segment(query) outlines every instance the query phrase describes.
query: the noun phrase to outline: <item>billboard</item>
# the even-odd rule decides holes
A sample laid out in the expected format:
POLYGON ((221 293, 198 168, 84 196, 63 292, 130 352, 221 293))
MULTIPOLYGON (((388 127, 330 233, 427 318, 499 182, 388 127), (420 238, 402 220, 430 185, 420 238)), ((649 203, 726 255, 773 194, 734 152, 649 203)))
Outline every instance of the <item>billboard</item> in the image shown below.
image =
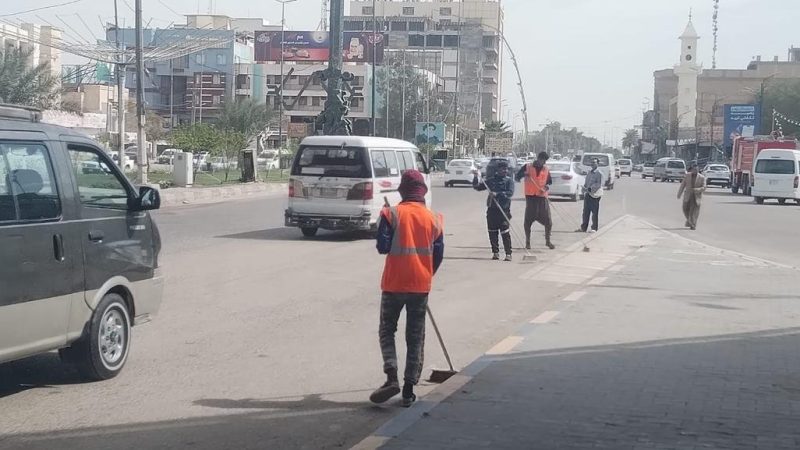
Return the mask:
MULTIPOLYGON (((329 58, 330 39, 327 31, 283 31, 284 40, 282 44, 281 39, 282 31, 255 31, 255 58, 257 62, 280 61, 283 53, 283 61, 327 62, 329 58)), ((376 34, 360 31, 362 32, 344 32, 343 49, 343 62, 369 62, 382 63, 387 36, 383 34, 376 34), (375 56, 373 59, 373 35, 375 39, 375 56)))
POLYGON ((501 155, 505 155, 512 152, 513 142, 513 133, 507 132, 485 132, 484 145, 484 150, 487 154, 491 154, 495 153, 501 155))
POLYGON ((443 146, 445 141, 446 126, 444 122, 416 122, 415 143, 417 146, 427 144, 437 146, 443 146))
POLYGON ((759 125, 761 112, 759 105, 749 104, 724 105, 724 128, 723 145, 727 148, 732 146, 734 138, 742 136, 745 137, 753 137, 759 133, 758 129, 759 125))

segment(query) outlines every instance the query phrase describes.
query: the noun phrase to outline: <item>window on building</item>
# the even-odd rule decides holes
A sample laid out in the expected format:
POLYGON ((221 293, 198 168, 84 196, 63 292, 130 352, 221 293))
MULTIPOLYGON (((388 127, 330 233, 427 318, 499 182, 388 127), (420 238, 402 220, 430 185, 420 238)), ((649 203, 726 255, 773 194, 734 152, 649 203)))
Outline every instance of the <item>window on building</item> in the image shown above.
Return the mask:
POLYGON ((406 31, 408 30, 408 26, 407 22, 399 21, 392 21, 391 24, 391 30, 394 31, 406 31))
POLYGON ((491 47, 495 46, 495 37, 493 36, 484 36, 483 39, 483 46, 486 47, 491 47))
POLYGON ((217 65, 226 65, 227 63, 227 55, 223 54, 218 54, 216 55, 217 65))
POLYGON ((425 31, 425 23, 420 21, 421 22, 409 22, 408 27, 409 31, 425 31))
POLYGON ((320 106, 321 100, 320 102, 321 98, 319 97, 312 97, 312 106, 320 106))
POLYGON ((362 15, 371 15, 375 12, 374 11, 373 7, 369 6, 366 6, 362 7, 362 15))
POLYGON ((200 84, 202 83, 202 74, 196 74, 195 77, 195 84, 199 85, 200 84))
POLYGON ((355 76, 352 85, 355 86, 362 86, 364 83, 364 77, 362 76, 355 76))
POLYGON ((1 144, 0 149, 0 176, 4 182, 0 183, 0 223, 7 221, 43 220, 58 218, 61 214, 61 206, 59 197, 56 189, 53 171, 47 149, 42 144, 1 144))
POLYGON ((350 102, 350 106, 353 108, 358 108, 360 105, 360 99, 358 98, 351 98, 350 102))
POLYGON ((362 31, 364 28, 364 22, 362 21, 346 21, 344 24, 344 30, 347 31, 362 31))
POLYGON ((426 45, 429 47, 442 47, 442 43, 443 39, 442 35, 428 35, 426 45))
POLYGON ((414 7, 403 7, 402 10, 402 15, 408 16, 412 16, 415 14, 415 10, 414 7))
POLYGON ((316 86, 320 86, 321 84, 321 80, 319 76, 313 76, 312 79, 312 85, 316 86))
POLYGON ((214 105, 216 106, 221 104, 221 96, 217 95, 215 95, 212 100, 213 104, 214 105))
POLYGON ((298 105, 301 106, 307 106, 308 102, 308 98, 306 97, 299 97, 298 100, 298 105))
POLYGON ((219 74, 214 74, 212 79, 212 83, 215 85, 217 85, 221 84, 221 79, 219 74))
POLYGON ((202 53, 197 53, 195 57, 196 63, 199 64, 205 64, 205 55, 202 53))
POLYGON ((303 86, 308 82, 309 76, 299 76, 298 81, 301 86, 303 86))
POLYGON ((458 47, 459 43, 459 39, 458 35, 444 35, 443 38, 443 46, 446 47, 455 48, 453 47, 458 47))
POLYGON ((273 102, 275 109, 280 108, 281 100, 280 96, 275 96, 274 99, 274 104, 273 102))
POLYGON ((424 47, 425 45, 425 36, 423 35, 413 34, 408 36, 408 45, 411 47, 424 47))
POLYGON ((452 8, 448 7, 442 7, 441 9, 440 7, 439 14, 442 16, 451 16, 452 14, 452 8))

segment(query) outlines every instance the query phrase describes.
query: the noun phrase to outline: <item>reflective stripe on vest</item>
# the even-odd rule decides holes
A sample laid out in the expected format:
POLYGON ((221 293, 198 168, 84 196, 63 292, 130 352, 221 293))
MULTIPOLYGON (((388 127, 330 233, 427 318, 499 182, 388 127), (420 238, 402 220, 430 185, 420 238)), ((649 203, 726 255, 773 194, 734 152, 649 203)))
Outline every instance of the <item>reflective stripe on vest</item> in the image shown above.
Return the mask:
POLYGON ((546 186, 549 175, 549 170, 544 165, 538 175, 536 173, 536 168, 531 164, 529 164, 526 169, 525 186, 525 196, 533 196, 546 197, 548 192, 543 189, 546 186))
POLYGON ((387 256, 381 286, 383 292, 408 293, 426 293, 430 292, 433 274, 433 242, 443 233, 439 218, 423 204, 409 203, 386 209, 381 213, 391 224, 393 231, 391 250, 387 256))

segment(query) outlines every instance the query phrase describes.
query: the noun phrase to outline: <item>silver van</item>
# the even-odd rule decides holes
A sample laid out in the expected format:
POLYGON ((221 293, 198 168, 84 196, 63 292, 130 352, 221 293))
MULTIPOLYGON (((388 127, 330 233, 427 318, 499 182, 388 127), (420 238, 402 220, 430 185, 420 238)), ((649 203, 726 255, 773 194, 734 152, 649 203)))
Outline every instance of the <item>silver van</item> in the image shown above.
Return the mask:
POLYGON ((687 170, 685 162, 681 159, 673 158, 661 158, 656 163, 653 170, 653 182, 660 180, 663 182, 670 181, 682 181, 686 174, 686 170, 687 170))
POLYGON ((39 123, 40 113, 36 110, 0 105, 0 363, 58 349, 62 361, 75 364, 86 378, 96 380, 112 378, 123 369, 131 344, 131 327, 149 320, 160 306, 163 282, 158 260, 161 244, 158 229, 147 211, 160 208, 159 192, 148 187, 135 188, 123 175, 120 169, 96 142, 69 129, 39 123))

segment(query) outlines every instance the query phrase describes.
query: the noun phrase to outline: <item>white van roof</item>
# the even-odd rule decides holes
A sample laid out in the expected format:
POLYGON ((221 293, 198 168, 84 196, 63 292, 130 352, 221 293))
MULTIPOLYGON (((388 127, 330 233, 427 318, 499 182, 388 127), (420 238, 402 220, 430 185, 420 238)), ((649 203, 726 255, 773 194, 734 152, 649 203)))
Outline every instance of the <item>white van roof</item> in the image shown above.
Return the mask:
POLYGON ((309 136, 302 140, 301 145, 320 146, 333 146, 364 147, 368 148, 373 147, 396 148, 400 148, 417 149, 415 145, 403 140, 378 137, 356 136, 309 136))
POLYGON ((797 159, 800 155, 800 151, 792 149, 765 149, 758 153, 757 159, 772 158, 797 159))

